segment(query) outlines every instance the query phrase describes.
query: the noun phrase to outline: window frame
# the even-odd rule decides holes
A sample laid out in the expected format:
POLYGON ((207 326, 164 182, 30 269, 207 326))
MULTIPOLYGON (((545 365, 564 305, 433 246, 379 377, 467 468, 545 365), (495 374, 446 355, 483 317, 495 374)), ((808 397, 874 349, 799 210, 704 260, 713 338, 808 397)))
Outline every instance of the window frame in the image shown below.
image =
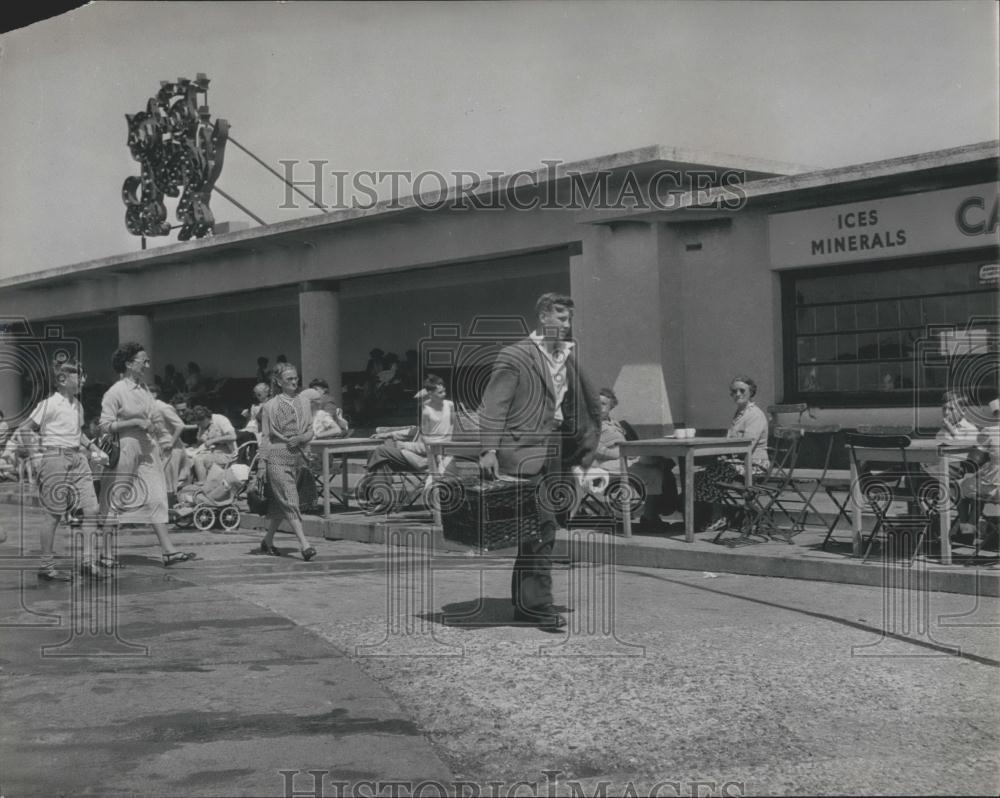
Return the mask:
MULTIPOLYGON (((933 406, 940 403, 943 388, 884 391, 804 391, 799 388, 797 327, 796 284, 798 280, 833 276, 848 277, 863 273, 894 271, 981 261, 985 264, 997 262, 1000 257, 1000 246, 995 246, 917 256, 907 258, 834 264, 821 266, 784 269, 780 272, 782 362, 783 382, 783 401, 787 403, 803 402, 815 406, 852 408, 857 407, 892 407, 933 406)), ((922 298, 948 295, 948 293, 916 295, 912 297, 884 297, 885 299, 922 298)), ((897 360, 912 370, 913 357, 897 360)), ((902 325, 894 329, 903 330, 906 326, 902 325)), ((872 363, 882 363, 888 361, 876 360, 872 363)), ((1000 285, 993 290, 1000 293, 1000 285)), ((843 361, 856 363, 861 361, 843 361)))

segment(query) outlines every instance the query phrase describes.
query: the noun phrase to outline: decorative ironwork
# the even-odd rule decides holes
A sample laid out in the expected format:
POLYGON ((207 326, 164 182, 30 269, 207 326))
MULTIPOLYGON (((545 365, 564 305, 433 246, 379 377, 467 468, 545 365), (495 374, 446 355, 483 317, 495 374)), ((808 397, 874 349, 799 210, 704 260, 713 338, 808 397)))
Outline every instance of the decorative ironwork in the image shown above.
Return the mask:
POLYGON ((128 127, 128 146, 133 158, 141 164, 141 174, 129 176, 123 183, 122 197, 126 206, 125 223, 130 234, 150 237, 168 235, 172 228, 167 218, 164 196, 180 197, 176 212, 180 226, 178 238, 182 241, 206 236, 213 231, 214 217, 209 206, 212 191, 222 169, 230 123, 223 119, 211 123, 207 101, 208 77, 198 72, 195 81, 179 77, 176 83, 162 81, 157 96, 149 98, 145 111, 126 115, 128 127))

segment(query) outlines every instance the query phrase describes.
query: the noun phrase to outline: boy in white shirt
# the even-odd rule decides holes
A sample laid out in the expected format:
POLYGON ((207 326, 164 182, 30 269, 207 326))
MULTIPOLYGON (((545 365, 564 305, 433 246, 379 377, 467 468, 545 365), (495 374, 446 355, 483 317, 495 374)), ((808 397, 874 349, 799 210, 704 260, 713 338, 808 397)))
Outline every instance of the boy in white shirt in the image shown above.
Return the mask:
POLYGON ((384 462, 404 466, 409 465, 414 471, 423 471, 427 469, 428 461, 426 444, 447 441, 451 439, 453 427, 454 403, 446 398, 447 393, 443 380, 436 375, 427 375, 421 391, 414 396, 422 402, 420 430, 416 440, 410 441, 393 439, 397 433, 392 432, 381 435, 377 434, 373 437, 390 437, 389 441, 381 446, 371 455, 367 466, 369 470, 384 462))
MULTIPOLYGON (((85 379, 81 366, 73 361, 65 361, 54 365, 56 391, 37 405, 17 433, 38 432, 41 457, 37 477, 40 501, 50 517, 40 534, 41 561, 38 578, 49 581, 73 581, 72 573, 56 569, 54 552, 55 533, 59 523, 66 513, 81 509, 85 518, 97 519, 99 508, 93 485, 91 470, 84 451, 89 449, 97 459, 106 459, 106 455, 83 433, 83 409, 77 397, 85 379)), ((83 534, 83 560, 80 573, 90 578, 103 579, 108 576, 93 559, 90 536, 83 534)))

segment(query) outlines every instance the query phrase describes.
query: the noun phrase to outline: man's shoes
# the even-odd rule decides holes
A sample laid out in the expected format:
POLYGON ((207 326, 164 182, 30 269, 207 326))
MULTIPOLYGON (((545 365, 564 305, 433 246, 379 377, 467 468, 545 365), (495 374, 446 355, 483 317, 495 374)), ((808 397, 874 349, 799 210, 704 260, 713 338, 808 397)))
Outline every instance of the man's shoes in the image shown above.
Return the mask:
POLYGON ((62 582, 72 582, 74 578, 71 573, 57 569, 55 566, 49 566, 40 569, 37 573, 38 578, 45 581, 62 582))
POLYGON ((558 631, 566 626, 566 620, 551 607, 546 607, 531 611, 515 610, 514 619, 516 622, 536 626, 541 629, 547 631, 558 631))
POLYGON ((265 555, 280 557, 284 554, 272 544, 269 544, 264 541, 262 541, 259 548, 259 553, 265 555))

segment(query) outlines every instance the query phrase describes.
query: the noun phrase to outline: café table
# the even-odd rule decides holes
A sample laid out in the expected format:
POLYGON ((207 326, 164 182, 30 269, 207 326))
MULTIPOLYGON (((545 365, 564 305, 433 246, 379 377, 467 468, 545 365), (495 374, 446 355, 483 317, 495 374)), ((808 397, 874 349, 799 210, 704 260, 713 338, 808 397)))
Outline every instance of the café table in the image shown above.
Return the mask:
MULTIPOLYGON (((668 436, 660 438, 626 441, 618 444, 620 456, 621 473, 628 473, 627 458, 638 456, 655 456, 675 458, 680 465, 683 483, 685 538, 686 542, 694 542, 694 470, 695 458, 720 455, 743 456, 745 463, 745 483, 748 488, 752 485, 752 441, 747 439, 703 436, 688 438, 678 438, 668 436)), ((629 539, 632 535, 630 512, 622 512, 624 536, 629 539)))
MULTIPOLYGON (((966 454, 952 453, 948 450, 963 446, 963 441, 955 441, 950 445, 937 439, 917 439, 911 439, 910 445, 902 450, 855 448, 857 463, 869 460, 881 462, 903 462, 904 452, 907 463, 937 465, 938 469, 928 475, 940 479, 944 498, 949 496, 950 481, 948 465, 964 458, 966 454)), ((942 565, 950 565, 952 561, 950 531, 952 522, 951 501, 947 497, 941 504, 939 515, 940 543, 940 561, 942 565)), ((852 488, 851 492, 853 537, 852 542, 853 555, 860 558, 862 551, 862 503, 856 495, 856 491, 852 488)), ((855 458, 851 458, 850 467, 851 486, 858 486, 859 478, 855 458)), ((974 438, 964 444, 975 443, 974 438)))
POLYGON ((314 439, 309 443, 310 447, 320 452, 322 467, 323 497, 323 515, 327 517, 330 513, 331 473, 330 458, 336 456, 342 459, 342 484, 341 495, 337 497, 345 509, 349 509, 348 467, 348 460, 352 457, 366 457, 385 441, 369 438, 330 438, 328 439, 314 439))

